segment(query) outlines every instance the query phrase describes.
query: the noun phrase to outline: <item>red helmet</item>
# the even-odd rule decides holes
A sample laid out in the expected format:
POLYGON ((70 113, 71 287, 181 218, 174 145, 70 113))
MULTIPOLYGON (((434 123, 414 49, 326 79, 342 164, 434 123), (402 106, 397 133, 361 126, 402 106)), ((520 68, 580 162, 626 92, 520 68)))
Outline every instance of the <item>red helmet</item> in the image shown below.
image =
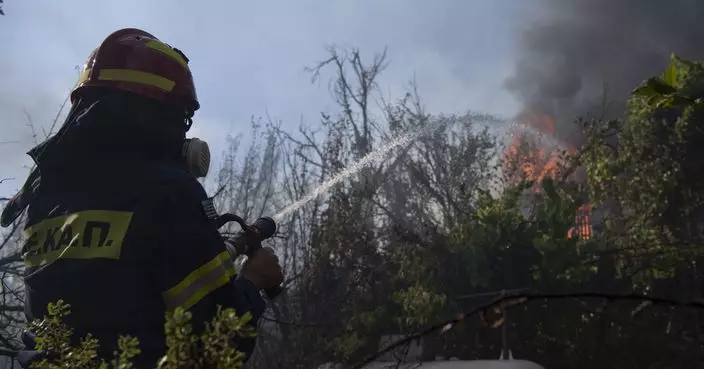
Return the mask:
POLYGON ((161 41, 147 32, 137 29, 128 28, 119 30, 108 36, 97 49, 92 52, 84 66, 76 87, 71 94, 71 100, 73 104, 82 90, 92 87, 107 87, 134 93, 161 101, 182 104, 191 116, 199 107, 191 72, 188 65, 188 60, 182 52, 161 41))

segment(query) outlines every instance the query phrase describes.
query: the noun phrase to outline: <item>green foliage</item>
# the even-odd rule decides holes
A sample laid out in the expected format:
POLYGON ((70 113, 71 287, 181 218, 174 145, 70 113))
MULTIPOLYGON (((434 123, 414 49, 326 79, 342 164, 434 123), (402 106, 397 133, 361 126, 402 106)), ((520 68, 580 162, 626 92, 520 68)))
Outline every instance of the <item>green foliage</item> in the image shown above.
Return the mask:
POLYGON ((131 359, 140 353, 136 338, 127 336, 121 337, 118 343, 119 351, 115 352, 110 365, 103 360, 98 358, 99 341, 90 335, 81 339, 77 347, 72 344, 72 330, 63 323, 64 318, 70 314, 70 306, 61 300, 56 303, 49 303, 47 311, 47 315, 44 319, 35 321, 30 324, 30 329, 36 334, 36 350, 50 352, 56 355, 56 359, 44 359, 31 365, 33 369, 52 369, 67 368, 98 369, 114 368, 127 369, 132 368, 131 359))
POLYGON ((633 97, 645 99, 647 104, 652 107, 657 109, 662 108, 670 108, 678 106, 693 106, 698 109, 704 106, 704 100, 701 95, 700 77, 702 72, 701 67, 698 63, 684 60, 673 54, 671 57, 671 62, 662 76, 648 79, 633 91, 633 97))
POLYGON ((343 335, 340 335, 332 339, 327 346, 340 360, 348 360, 353 357, 353 355, 365 345, 366 341, 363 332, 348 327, 343 335))
POLYGON ((404 290, 399 291, 394 294, 393 300, 401 307, 403 314, 397 317, 400 327, 420 328, 433 321, 441 319, 440 311, 441 313, 446 303, 446 296, 437 293, 422 286, 416 285, 404 290))
MULTIPOLYGON (((570 230, 575 224, 575 215, 583 202, 581 193, 577 188, 558 184, 554 179, 546 178, 540 184, 542 190, 540 196, 534 196, 532 202, 528 204, 524 203, 525 197, 534 185, 532 181, 524 181, 508 188, 501 196, 493 197, 485 193, 477 208, 474 220, 466 222, 464 228, 456 233, 460 236, 455 242, 471 246, 464 251, 470 253, 468 269, 472 270, 470 276, 475 282, 474 286, 484 286, 493 284, 487 277, 493 275, 498 261, 507 261, 521 265, 511 273, 522 270, 523 276, 515 279, 522 280, 524 285, 531 281, 543 283, 547 286, 570 280, 582 280, 594 274, 594 268, 581 265, 578 260, 585 256, 579 253, 594 247, 592 242, 568 236, 570 230), (519 256, 523 261, 510 261, 519 256)), ((512 288, 524 287, 513 284, 512 288)))
MULTIPOLYGON (((201 368, 241 368, 244 362, 244 354, 238 351, 234 346, 232 338, 236 336, 249 337, 254 336, 254 328, 246 324, 252 319, 250 314, 238 317, 233 309, 219 309, 211 321, 206 324, 205 331, 200 335, 193 334, 190 323, 191 313, 179 308, 171 314, 167 314, 165 327, 167 351, 156 366, 160 369, 201 368)), ((60 300, 48 305, 48 315, 43 319, 32 322, 29 327, 36 335, 37 350, 56 354, 49 359, 44 359, 31 365, 33 369, 50 369, 69 368, 92 369, 133 369, 133 359, 140 354, 138 338, 129 336, 119 336, 117 344, 117 350, 113 352, 113 358, 109 363, 98 357, 99 341, 88 333, 76 346, 71 328, 65 325, 64 318, 70 314, 70 306, 60 300)))
MULTIPOLYGON (((663 76, 646 83, 632 98, 625 119, 602 122, 587 122, 586 146, 563 162, 555 178, 537 183, 518 179, 541 177, 525 173, 532 159, 546 160, 538 145, 523 144, 513 158, 517 175, 505 174, 506 182, 496 184, 496 151, 501 148, 472 126, 475 115, 459 119, 426 115, 414 92, 384 109, 387 121, 365 111, 373 84, 367 83, 382 68, 362 64, 356 53, 347 58, 334 54, 328 63, 339 76, 334 82, 339 112, 323 115, 322 132, 302 130, 302 137, 287 140, 288 157, 298 162, 285 167, 292 174, 281 182, 292 185, 290 202, 307 194, 338 171, 393 136, 428 126, 435 121, 452 122, 338 184, 330 192, 295 215, 286 230, 286 250, 292 270, 302 276, 289 291, 289 300, 273 308, 276 318, 286 322, 263 348, 267 367, 316 367, 324 362, 356 361, 377 350, 379 336, 416 331, 491 300, 500 290, 642 292, 689 300, 704 276, 698 269, 704 261, 696 252, 685 253, 685 221, 696 224, 697 199, 704 191, 696 186, 704 142, 696 142, 697 99, 702 97, 700 65, 675 59, 663 76), (577 210, 587 203, 593 208, 591 239, 570 238, 577 210), (679 218, 667 212, 680 211, 679 218)), ((690 359, 702 348, 695 338, 702 331, 694 322, 703 321, 701 316, 649 306, 634 317, 626 302, 607 306, 602 300, 535 302, 511 308, 506 317, 509 344, 515 356, 535 361, 546 367, 590 368, 595 367, 670 368, 695 367, 701 362, 690 359)), ((468 320, 437 336, 424 336, 424 355, 471 359, 493 357, 500 351, 501 335, 488 311, 483 320, 468 320)), ((501 172, 511 171, 501 162, 501 172)))
POLYGON ((584 162, 588 172, 591 195, 601 201, 610 199, 623 215, 616 223, 610 224, 612 233, 620 235, 612 240, 616 247, 632 250, 623 254, 622 268, 637 269, 643 277, 667 278, 673 275, 675 266, 683 259, 696 257, 695 246, 704 242, 704 176, 701 170, 704 164, 704 132, 701 128, 704 123, 704 63, 683 60, 673 55, 669 66, 661 76, 649 79, 633 91, 625 119, 604 124, 590 131, 584 162), (643 260, 648 263, 648 268, 641 265, 643 260))
POLYGON ((578 246, 579 239, 575 237, 568 237, 569 231, 575 224, 575 215, 583 202, 579 200, 578 193, 574 189, 570 191, 569 187, 558 188, 554 180, 548 178, 542 181, 543 192, 546 198, 537 204, 533 217, 533 245, 541 255, 541 261, 534 269, 534 277, 543 280, 549 279, 582 281, 589 277, 594 272, 593 268, 585 267, 578 262, 584 256, 579 254, 580 246, 583 250, 589 246, 591 242, 583 241, 578 246))

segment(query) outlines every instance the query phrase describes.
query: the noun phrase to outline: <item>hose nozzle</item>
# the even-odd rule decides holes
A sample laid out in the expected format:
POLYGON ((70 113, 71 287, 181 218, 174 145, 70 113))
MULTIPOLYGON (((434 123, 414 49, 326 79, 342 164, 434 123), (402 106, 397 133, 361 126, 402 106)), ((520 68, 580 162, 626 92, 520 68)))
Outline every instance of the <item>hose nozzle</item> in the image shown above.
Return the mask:
POLYGON ((253 224, 249 226, 252 232, 256 233, 260 241, 265 240, 272 237, 276 233, 277 229, 277 224, 272 218, 268 217, 263 217, 256 220, 253 224))
MULTIPOLYGON (((241 225, 242 231, 237 235, 225 241, 226 246, 233 260, 240 255, 244 255, 251 256, 258 250, 262 248, 261 243, 262 241, 272 237, 277 231, 277 224, 271 217, 264 217, 257 219, 252 225, 247 225, 241 217, 228 213, 219 216, 215 224, 219 227, 230 221, 234 221, 241 225)), ((282 286, 276 286, 265 290, 266 295, 271 299, 279 295, 283 290, 282 286)))

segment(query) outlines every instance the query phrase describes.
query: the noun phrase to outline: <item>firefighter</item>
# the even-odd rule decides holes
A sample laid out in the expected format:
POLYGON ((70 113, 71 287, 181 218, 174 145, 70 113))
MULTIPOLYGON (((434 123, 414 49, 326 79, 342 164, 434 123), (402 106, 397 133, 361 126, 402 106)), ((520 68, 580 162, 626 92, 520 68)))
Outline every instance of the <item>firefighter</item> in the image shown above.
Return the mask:
MULTIPOLYGON (((206 175, 210 162, 209 149, 204 141, 186 138, 194 113, 199 108, 187 56, 143 30, 123 29, 110 34, 90 55, 71 98, 71 108, 64 123, 55 135, 28 152, 36 164, 23 187, 6 206, 0 220, 5 227, 16 220, 26 208, 25 243, 22 250, 26 269, 24 280, 26 290, 25 313, 28 321, 44 318, 49 303, 62 299, 72 307, 65 323, 74 330, 74 338, 79 339, 90 333, 101 341, 99 356, 110 359, 120 335, 131 335, 139 338, 141 353, 135 362, 137 368, 154 368, 158 359, 165 353, 164 325, 166 312, 181 307, 191 312, 194 330, 199 332, 219 307, 235 308, 238 314, 252 313, 254 326, 266 306, 259 291, 282 283, 283 275, 277 257, 270 248, 261 249, 247 260, 237 274, 231 262, 223 240, 204 209, 209 200, 198 179, 206 175)), ((26 348, 19 353, 22 366, 53 353, 37 352, 31 331, 21 336, 26 348)), ((255 342, 250 338, 236 340, 238 348, 250 356, 255 342)))

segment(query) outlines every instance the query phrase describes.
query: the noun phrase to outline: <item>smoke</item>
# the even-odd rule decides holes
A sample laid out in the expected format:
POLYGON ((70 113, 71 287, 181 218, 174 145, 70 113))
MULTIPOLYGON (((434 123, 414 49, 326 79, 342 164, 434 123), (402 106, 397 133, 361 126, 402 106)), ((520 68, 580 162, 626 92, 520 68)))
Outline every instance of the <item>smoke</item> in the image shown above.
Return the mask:
POLYGON ((622 115, 629 92, 649 76, 660 74, 668 64, 671 52, 690 59, 704 59, 704 0, 537 0, 540 7, 540 17, 529 25, 521 36, 519 54, 514 73, 504 84, 509 89, 529 111, 552 115, 556 123, 554 134, 561 140, 577 145, 582 139, 574 122, 577 117, 599 117, 614 118, 622 115))

